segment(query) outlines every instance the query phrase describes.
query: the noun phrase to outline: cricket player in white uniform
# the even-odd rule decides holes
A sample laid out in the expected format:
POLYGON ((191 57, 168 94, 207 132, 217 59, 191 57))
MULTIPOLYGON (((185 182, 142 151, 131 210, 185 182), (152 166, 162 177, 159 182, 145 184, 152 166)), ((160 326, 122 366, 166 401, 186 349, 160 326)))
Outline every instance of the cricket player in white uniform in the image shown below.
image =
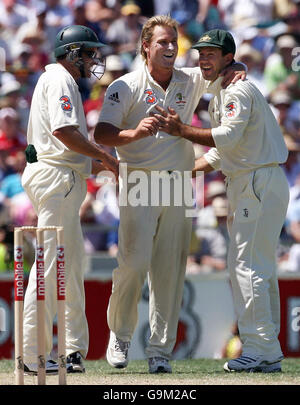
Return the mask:
POLYGON ((160 119, 163 130, 177 137, 212 147, 207 153, 196 161, 194 172, 201 171, 221 170, 226 176, 227 192, 229 203, 228 225, 230 240, 228 263, 240 336, 243 348, 241 357, 225 362, 225 371, 254 371, 271 372, 280 371, 283 356, 278 338, 280 323, 280 305, 277 276, 276 249, 286 213, 289 197, 288 183, 280 165, 286 161, 288 154, 284 139, 276 120, 264 97, 250 81, 239 81, 222 90, 218 74, 231 62, 235 52, 235 43, 230 33, 222 30, 213 30, 204 34, 193 48, 199 49, 199 64, 204 78, 211 81, 207 91, 213 95, 209 108, 212 129, 201 129, 183 124, 174 109, 163 110, 158 107, 160 114, 155 116, 160 119))
MULTIPOLYGON (((97 54, 102 46, 94 32, 89 28, 77 25, 65 28, 57 35, 55 47, 57 62, 46 66, 46 70, 41 76, 37 84, 33 95, 27 133, 28 146, 26 152, 28 162, 22 177, 22 184, 32 202, 38 217, 38 226, 63 226, 64 232, 66 275, 66 349, 68 372, 84 372, 83 362, 88 350, 88 327, 85 312, 84 282, 85 254, 79 215, 79 209, 86 195, 86 180, 92 172, 107 168, 117 173, 118 161, 97 145, 89 141, 81 97, 76 81, 81 77, 90 77, 93 68, 95 74, 104 72, 104 66, 97 54), (102 164, 95 160, 101 160, 102 164)), ((47 358, 46 373, 55 373, 59 370, 57 364, 51 357, 53 320, 56 313, 56 242, 53 232, 45 231, 44 235, 45 247, 46 322, 45 329, 47 358)), ((36 281, 35 265, 30 273, 29 282, 25 297, 24 314, 24 369, 27 374, 36 374, 37 366, 36 281)))
MULTIPOLYGON (((127 205, 120 207, 118 266, 113 273, 113 286, 108 311, 108 324, 111 331, 107 354, 107 359, 110 365, 121 368, 128 365, 128 350, 138 319, 137 309, 145 279, 148 275, 149 294, 150 328, 151 335, 146 350, 150 373, 171 372, 171 367, 169 363, 176 340, 178 319, 181 305, 187 255, 189 251, 191 228, 191 218, 185 216, 185 206, 150 206, 134 206, 128 201, 127 205)), ((174 64, 178 50, 176 21, 166 16, 156 16, 149 19, 144 26, 141 39, 142 45, 141 52, 145 62, 140 69, 125 75, 113 82, 108 88, 94 136, 98 143, 116 147, 120 162, 128 165, 128 175, 137 169, 143 172, 149 184, 155 170, 170 180, 174 171, 180 172, 191 171, 194 166, 194 152, 192 144, 183 138, 175 138, 162 131, 158 131, 158 120, 151 116, 155 105, 166 106, 171 105, 178 113, 184 122, 190 123, 194 112, 207 84, 198 68, 175 69, 174 64)), ((126 187, 128 196, 135 184, 127 182, 120 169, 120 196, 126 187)))

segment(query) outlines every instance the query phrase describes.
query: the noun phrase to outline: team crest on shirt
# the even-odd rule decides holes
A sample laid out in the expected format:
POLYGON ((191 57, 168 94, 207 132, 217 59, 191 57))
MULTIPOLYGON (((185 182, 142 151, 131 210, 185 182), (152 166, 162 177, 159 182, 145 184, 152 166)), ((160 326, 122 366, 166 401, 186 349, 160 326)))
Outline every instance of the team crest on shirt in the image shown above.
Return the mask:
POLYGON ((184 97, 182 93, 181 94, 180 92, 176 94, 175 99, 176 105, 177 105, 179 109, 183 109, 186 103, 185 97, 184 97))
POLYGON ((157 98, 153 90, 151 89, 146 89, 144 92, 145 95, 146 93, 146 97, 145 99, 146 103, 151 105, 156 103, 157 102, 157 98))
POLYGON ((72 111, 73 107, 70 99, 69 96, 64 95, 58 100, 61 102, 61 106, 62 110, 68 112, 72 111))
POLYGON ((230 102, 225 106, 225 116, 228 118, 234 118, 237 114, 237 105, 234 101, 230 102))

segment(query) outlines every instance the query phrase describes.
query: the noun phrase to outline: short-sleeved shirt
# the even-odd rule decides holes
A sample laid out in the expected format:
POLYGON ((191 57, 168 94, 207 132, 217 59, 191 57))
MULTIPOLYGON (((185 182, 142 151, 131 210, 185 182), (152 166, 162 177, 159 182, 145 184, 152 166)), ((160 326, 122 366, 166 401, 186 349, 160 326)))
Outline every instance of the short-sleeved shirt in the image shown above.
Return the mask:
MULTIPOLYGON (((109 123, 122 130, 127 129, 135 129, 143 118, 149 115, 151 111, 157 112, 154 107, 157 104, 166 109, 170 106, 177 112, 184 123, 190 124, 195 110, 208 84, 203 78, 199 68, 190 68, 174 69, 171 81, 166 91, 152 78, 145 63, 140 69, 129 73, 114 81, 107 89, 99 120, 101 122, 109 123)), ((116 148, 120 162, 127 163, 129 167, 153 170, 191 170, 194 165, 194 150, 191 142, 183 138, 170 135, 160 130, 155 136, 150 136, 116 148)))
POLYGON ((208 91, 215 95, 209 103, 209 111, 211 119, 212 134, 216 147, 209 150, 204 156, 208 163, 217 170, 221 170, 226 176, 233 177, 239 174, 251 171, 264 166, 275 164, 281 164, 285 162, 288 155, 288 151, 282 133, 274 115, 264 97, 259 91, 254 84, 247 80, 244 81, 240 80, 234 84, 230 84, 226 89, 222 89, 220 83, 221 78, 217 80, 209 86, 208 91))
POLYGON ((88 134, 81 96, 76 82, 69 72, 62 65, 58 64, 46 65, 46 70, 39 79, 33 95, 28 125, 27 136, 27 142, 34 145, 37 151, 37 157, 39 161, 43 161, 50 164, 67 166, 80 173, 83 177, 87 178, 90 174, 91 170, 91 159, 88 157, 71 150, 61 142, 58 138, 53 135, 54 131, 67 126, 74 126, 80 131, 82 135, 88 138, 88 134))

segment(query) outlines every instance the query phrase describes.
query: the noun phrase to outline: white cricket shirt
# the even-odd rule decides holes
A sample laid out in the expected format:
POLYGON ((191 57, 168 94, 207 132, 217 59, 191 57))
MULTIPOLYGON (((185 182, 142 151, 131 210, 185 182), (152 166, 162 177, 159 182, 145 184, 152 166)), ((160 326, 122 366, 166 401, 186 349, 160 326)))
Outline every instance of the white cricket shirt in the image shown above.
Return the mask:
MULTIPOLYGON (((152 78, 145 63, 139 70, 126 74, 116 80, 108 87, 100 115, 99 121, 109 123, 120 129, 135 129, 141 120, 147 116, 153 109, 156 104, 166 109, 170 106, 177 112, 184 123, 190 124, 196 107, 208 84, 202 77, 199 67, 191 68, 174 69, 171 81, 166 91, 152 78)), ((194 166, 194 151, 192 143, 180 137, 176 137, 160 131, 154 136, 150 136, 123 146, 116 147, 118 157, 122 163, 127 163, 129 167, 156 170, 191 170, 194 166)))
POLYGON ((217 170, 221 170, 226 176, 232 177, 265 166, 284 163, 288 155, 288 151, 282 133, 274 115, 264 97, 253 83, 247 80, 244 81, 240 80, 234 84, 230 84, 225 90, 221 86, 221 78, 219 78, 208 87, 207 91, 214 95, 209 104, 209 113, 211 118, 212 134, 216 147, 209 150, 204 156, 208 163, 217 170))
POLYGON ((69 72, 60 64, 56 63, 45 66, 46 71, 41 75, 35 88, 32 100, 27 133, 27 142, 34 145, 37 151, 37 160, 54 165, 61 165, 69 167, 78 172, 87 179, 91 172, 91 159, 88 157, 71 150, 66 146, 57 138, 52 134, 56 130, 68 126, 72 126, 77 127, 81 134, 88 138, 88 134, 84 112, 80 93, 76 82, 69 72))

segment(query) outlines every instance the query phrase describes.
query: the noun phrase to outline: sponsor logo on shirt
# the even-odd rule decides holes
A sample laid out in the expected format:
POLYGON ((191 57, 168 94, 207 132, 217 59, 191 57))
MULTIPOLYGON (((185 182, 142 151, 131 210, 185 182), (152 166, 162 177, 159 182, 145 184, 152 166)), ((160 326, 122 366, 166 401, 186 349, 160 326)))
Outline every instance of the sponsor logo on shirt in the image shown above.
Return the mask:
POLYGON ((73 107, 69 97, 65 95, 63 96, 58 100, 61 102, 61 107, 63 111, 67 111, 68 112, 72 111, 73 107))
POLYGON ((157 102, 157 98, 155 94, 152 89, 146 89, 143 93, 147 95, 145 100, 147 104, 155 104, 157 102))
POLYGON ((237 106, 235 102, 229 102, 225 107, 225 116, 228 118, 232 118, 236 116, 237 114, 237 106))
POLYGON ((109 95, 108 99, 116 103, 119 103, 120 101, 119 96, 117 91, 116 93, 114 93, 110 95, 109 95))

